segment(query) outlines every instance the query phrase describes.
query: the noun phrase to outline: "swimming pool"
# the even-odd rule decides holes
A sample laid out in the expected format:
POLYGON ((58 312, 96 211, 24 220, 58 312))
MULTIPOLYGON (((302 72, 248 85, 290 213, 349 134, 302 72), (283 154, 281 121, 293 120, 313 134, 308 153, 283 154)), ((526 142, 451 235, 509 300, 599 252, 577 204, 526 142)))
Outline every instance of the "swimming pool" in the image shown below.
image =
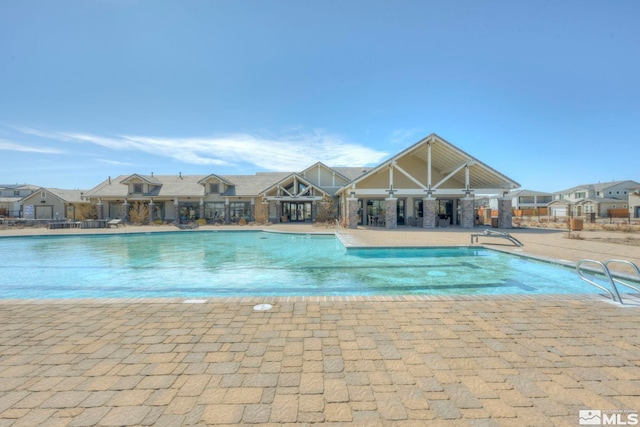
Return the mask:
POLYGON ((432 295, 479 294, 555 294, 596 293, 597 289, 581 281, 572 269, 476 247, 347 249, 333 236, 289 234, 254 231, 201 231, 184 233, 155 233, 108 235, 11 237, 0 239, 0 253, 2 253, 0 299, 184 297, 261 296, 388 295, 428 294, 432 295))

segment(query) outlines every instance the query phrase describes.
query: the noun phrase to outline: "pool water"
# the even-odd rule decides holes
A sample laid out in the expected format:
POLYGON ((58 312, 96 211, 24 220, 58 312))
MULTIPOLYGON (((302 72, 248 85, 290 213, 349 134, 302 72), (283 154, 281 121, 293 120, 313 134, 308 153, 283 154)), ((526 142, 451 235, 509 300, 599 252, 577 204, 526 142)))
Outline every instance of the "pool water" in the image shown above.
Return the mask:
POLYGON ((248 231, 244 232, 197 232, 75 236, 0 238, 0 251, 3 255, 0 267, 0 299, 176 297, 264 296, 387 295, 428 294, 435 295, 474 294, 522 294, 595 293, 599 290, 578 279, 575 270, 475 247, 376 249, 346 249, 335 236, 304 235, 248 231))

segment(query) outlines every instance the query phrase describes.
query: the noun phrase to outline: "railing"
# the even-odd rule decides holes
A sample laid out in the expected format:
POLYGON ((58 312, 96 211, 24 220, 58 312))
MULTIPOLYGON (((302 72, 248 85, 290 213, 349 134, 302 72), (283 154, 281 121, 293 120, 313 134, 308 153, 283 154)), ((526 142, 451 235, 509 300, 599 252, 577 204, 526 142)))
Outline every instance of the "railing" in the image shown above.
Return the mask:
POLYGON ((508 233, 500 232, 490 230, 486 230, 482 233, 471 234, 471 241, 472 245, 475 237, 476 244, 478 241, 478 237, 484 236, 485 237, 497 237, 504 238, 510 241, 519 247, 522 247, 523 245, 519 240, 512 236, 508 233))
MULTIPOLYGON (((605 264, 610 271, 609 264, 615 263, 627 265, 631 267, 635 272, 640 281, 640 270, 636 264, 626 260, 622 260, 612 259, 605 262, 605 264)), ((640 287, 631 284, 620 279, 619 276, 612 275, 613 281, 618 284, 634 290, 640 293, 640 287)))
MULTIPOLYGON (((577 272, 580 278, 590 284, 606 292, 613 301, 622 304, 624 304, 619 292, 617 285, 621 285, 640 292, 640 288, 622 280, 618 276, 614 277, 611 272, 608 264, 619 263, 631 266, 633 268, 640 279, 640 269, 633 263, 629 261, 612 259, 604 262, 586 259, 581 259, 576 265, 577 272), (608 289, 592 280, 586 276, 582 267, 586 264, 591 264, 600 267, 602 275, 604 275, 611 287, 611 290, 608 289)), ((592 274, 600 272, 592 270, 592 274)))

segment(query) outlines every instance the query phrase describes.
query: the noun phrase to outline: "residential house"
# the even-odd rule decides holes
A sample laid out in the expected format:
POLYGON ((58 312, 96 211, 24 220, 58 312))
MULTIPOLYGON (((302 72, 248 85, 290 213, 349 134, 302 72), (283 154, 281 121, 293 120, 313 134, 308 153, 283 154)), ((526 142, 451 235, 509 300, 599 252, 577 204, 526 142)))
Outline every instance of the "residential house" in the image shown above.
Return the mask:
POLYGON ((629 212, 630 218, 640 219, 640 185, 635 187, 629 187, 629 212))
POLYGON ((73 221, 77 220, 81 209, 89 204, 83 197, 84 190, 72 190, 52 188, 38 188, 38 189, 20 200, 23 212, 22 217, 26 219, 45 220, 67 219, 73 221))
MULTIPOLYGON (((141 203, 149 208, 149 222, 156 221, 188 222, 200 219, 212 223, 233 223, 241 220, 252 221, 255 217, 256 203, 266 204, 271 222, 315 222, 320 202, 331 199, 340 215, 352 228, 360 225, 376 225, 391 228, 409 224, 429 228, 439 225, 457 225, 473 228, 475 221, 474 193, 485 194, 490 191, 506 194, 518 184, 433 133, 375 168, 349 167, 330 167, 319 162, 299 172, 260 172, 253 175, 147 175, 135 174, 109 178, 84 194, 96 206, 99 218, 121 218, 127 221, 133 203, 141 203)), ((505 199, 499 206, 502 227, 511 227, 511 200, 505 199)))
MULTIPOLYGON (((546 215, 547 206, 553 199, 553 194, 551 193, 522 189, 521 189, 510 191, 506 197, 511 200, 513 211, 538 211, 543 210, 546 215)), ((492 210, 498 210, 498 202, 502 195, 492 195, 488 197, 488 207, 492 210)))
POLYGON ((16 184, 14 185, 0 185, 0 217, 21 217, 21 200, 41 187, 27 184, 16 184))
POLYGON ((555 199, 547 205, 550 210, 549 214, 556 217, 573 216, 583 216, 593 214, 597 217, 606 217, 619 215, 626 216, 626 214, 621 214, 622 211, 628 211, 629 207, 629 199, 630 189, 640 186, 640 183, 630 180, 614 181, 603 183, 598 183, 581 185, 568 189, 553 193, 555 199))

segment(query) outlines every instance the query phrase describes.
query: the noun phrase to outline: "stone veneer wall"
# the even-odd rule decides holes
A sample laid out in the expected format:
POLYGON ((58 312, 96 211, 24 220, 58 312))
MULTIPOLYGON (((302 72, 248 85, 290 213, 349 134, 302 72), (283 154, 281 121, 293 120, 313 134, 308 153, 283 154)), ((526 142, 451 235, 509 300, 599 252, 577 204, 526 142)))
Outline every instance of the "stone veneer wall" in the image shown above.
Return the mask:
POLYGON ((435 214, 436 210, 436 198, 424 198, 423 201, 423 228, 434 229, 436 225, 436 218, 435 214))
POLYGON ((392 197, 385 199, 385 226, 389 229, 393 229, 397 228, 397 199, 392 197))
POLYGON ((358 199, 354 198, 348 198, 348 229, 356 229, 358 224, 358 199))
POLYGON ((498 200, 498 228, 512 228, 512 203, 511 199, 504 198, 498 200))
POLYGON ((128 202, 124 202, 122 206, 123 211, 122 218, 123 222, 125 222, 125 223, 129 222, 129 210, 130 206, 128 202))
POLYGON ((475 223, 474 206, 474 200, 471 198, 464 198, 459 200, 460 207, 461 211, 460 220, 460 228, 473 228, 475 223))

